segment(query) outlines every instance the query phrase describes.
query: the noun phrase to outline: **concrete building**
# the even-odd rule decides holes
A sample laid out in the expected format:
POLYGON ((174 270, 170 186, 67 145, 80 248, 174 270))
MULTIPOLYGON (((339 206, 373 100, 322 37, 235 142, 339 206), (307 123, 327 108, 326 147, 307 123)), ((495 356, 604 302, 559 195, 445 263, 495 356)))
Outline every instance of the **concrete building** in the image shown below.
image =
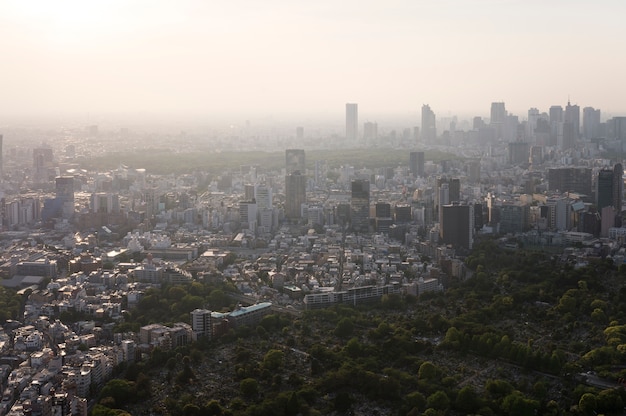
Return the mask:
POLYGON ((473 222, 474 220, 473 205, 448 204, 442 206, 440 224, 440 238, 445 244, 449 244, 456 248, 471 249, 473 244, 473 222))
POLYGON ((351 184, 351 192, 350 213, 351 225, 353 230, 359 232, 367 232, 369 229, 370 182, 367 180, 354 180, 351 184))
POLYGON ((423 104, 421 112, 421 138, 423 142, 427 143, 431 143, 435 141, 437 137, 436 126, 436 118, 435 114, 431 109, 429 105, 423 104))
POLYGON ((290 219, 298 219, 302 217, 302 204, 306 203, 306 177, 300 171, 296 171, 287 175, 285 181, 285 216, 290 219))
POLYGON ((358 138, 358 104, 354 103, 346 103, 346 140, 349 142, 356 142, 358 138))

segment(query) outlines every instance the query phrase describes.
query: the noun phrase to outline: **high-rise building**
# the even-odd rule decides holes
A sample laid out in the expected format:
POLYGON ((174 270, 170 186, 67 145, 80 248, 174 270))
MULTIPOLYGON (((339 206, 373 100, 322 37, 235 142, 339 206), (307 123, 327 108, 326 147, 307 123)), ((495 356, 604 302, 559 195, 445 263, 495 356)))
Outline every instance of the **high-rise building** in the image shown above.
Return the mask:
POLYGON ((296 138, 299 139, 303 139, 304 137, 304 127, 300 126, 299 125, 296 129, 296 138))
POLYGON ((0 134, 0 179, 3 175, 3 135, 0 134))
POLYGON ((306 176, 299 171, 296 171, 287 175, 285 181, 285 214, 288 219, 298 219, 302 217, 302 211, 301 213, 302 204, 306 202, 306 176))
POLYGON ((588 140, 593 138, 597 138, 600 136, 601 118, 601 113, 600 109, 595 109, 592 107, 584 107, 583 110, 583 137, 588 140))
POLYGON ((304 149, 286 149, 285 153, 286 157, 286 174, 288 175, 294 172, 299 171, 304 176, 306 172, 306 168, 305 153, 304 149))
POLYGON ((45 182, 49 181, 50 174, 53 166, 53 152, 51 148, 34 148, 33 151, 33 182, 38 183, 45 182))
POLYGON ((590 168, 576 167, 564 167, 560 168, 556 168, 548 169, 548 180, 549 190, 563 192, 575 192, 590 197, 592 194, 592 171, 590 168))
POLYGON ((560 141, 559 138, 562 134, 562 127, 564 119, 563 108, 560 106, 551 106, 549 110, 550 135, 549 142, 547 145, 554 146, 560 141))
POLYGON ((613 169, 603 169, 598 172, 596 183, 596 203, 598 212, 601 212, 604 207, 611 206, 613 205, 613 181, 614 173, 613 169))
POLYGON ((429 105, 423 104, 421 112, 421 136, 423 142, 434 142, 437 136, 436 131, 436 118, 435 114, 431 109, 429 105))
POLYGON ((368 143, 376 140, 378 137, 377 123, 373 122, 365 122, 364 125, 364 133, 363 137, 364 141, 368 143))
POLYGON ((530 148, 529 143, 525 142, 516 141, 508 143, 509 151, 509 161, 512 165, 516 165, 529 162, 529 150, 530 148))
POLYGON ((350 213, 352 228, 354 231, 361 232, 366 232, 369 230, 370 190, 370 184, 369 180, 358 179, 351 182, 351 194, 350 213))
POLYGON ((574 140, 578 140, 580 133, 580 107, 577 105, 571 105, 569 100, 565 109, 564 118, 564 124, 571 124, 571 131, 573 135, 574 140))
POLYGON ((353 142, 357 140, 358 136, 358 104, 354 103, 346 103, 346 137, 347 141, 353 142))
POLYGON ((256 231, 257 217, 257 205, 256 201, 253 200, 249 201, 241 201, 239 204, 239 213, 241 226, 242 228, 251 230, 254 232, 256 231))
POLYGON ((442 206, 440 224, 440 238, 445 244, 449 244, 456 248, 460 248, 471 249, 473 244, 473 236, 474 220, 473 205, 449 204, 442 206))
POLYGON ((261 209, 271 209, 273 206, 273 197, 272 190, 269 186, 260 185, 255 188, 255 199, 260 210, 261 209))
POLYGON ((490 118, 490 122, 493 126, 494 123, 504 123, 507 115, 507 111, 506 111, 504 102, 492 102, 491 105, 490 118))
POLYGON ((425 167, 424 152, 410 152, 410 157, 409 164, 410 172, 413 177, 423 177, 425 172, 424 167, 425 167))
POLYGON ((481 164, 480 160, 472 160, 467 163, 467 170, 468 180, 472 183, 476 183, 480 182, 481 178, 481 164))
POLYGON ((59 202, 61 206, 62 212, 62 217, 67 219, 72 217, 74 214, 74 178, 69 176, 65 177, 56 177, 56 198, 59 202))
POLYGON ((505 124, 507 120, 507 113, 504 102, 492 102, 491 107, 490 115, 491 113, 490 122, 490 126, 494 131, 497 139, 502 139, 504 136, 505 124))
POLYGON ((623 177, 624 171, 623 167, 620 163, 616 163, 614 167, 613 172, 614 172, 613 181, 613 201, 612 205, 616 210, 619 215, 622 210, 623 192, 624 184, 623 177))

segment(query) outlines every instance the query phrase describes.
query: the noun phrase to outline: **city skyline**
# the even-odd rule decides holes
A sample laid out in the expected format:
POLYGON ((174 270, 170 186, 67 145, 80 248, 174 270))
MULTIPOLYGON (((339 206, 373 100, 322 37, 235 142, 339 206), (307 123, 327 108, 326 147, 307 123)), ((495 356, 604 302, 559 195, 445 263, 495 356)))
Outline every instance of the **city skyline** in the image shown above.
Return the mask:
POLYGON ((422 104, 429 104, 437 116, 488 114, 490 102, 506 102, 508 112, 522 116, 532 106, 546 112, 553 105, 577 104, 601 109, 606 115, 626 113, 621 97, 626 93, 626 85, 620 82, 622 58, 617 52, 626 31, 620 20, 626 5, 613 0, 594 3, 558 0, 550 3, 512 0, 497 2, 491 0, 427 2, 396 1, 392 7, 374 2, 322 2, 295 4, 273 1, 261 4, 244 0, 218 5, 191 0, 184 2, 83 2, 70 0, 55 2, 3 2, 0 6, 0 51, 4 57, 0 111, 3 117, 71 114, 93 119, 107 113, 139 118, 162 114, 210 119, 237 116, 243 119, 258 117, 295 118, 322 117, 342 119, 341 108, 347 102, 359 103, 361 120, 393 116, 408 118, 418 116, 422 104))

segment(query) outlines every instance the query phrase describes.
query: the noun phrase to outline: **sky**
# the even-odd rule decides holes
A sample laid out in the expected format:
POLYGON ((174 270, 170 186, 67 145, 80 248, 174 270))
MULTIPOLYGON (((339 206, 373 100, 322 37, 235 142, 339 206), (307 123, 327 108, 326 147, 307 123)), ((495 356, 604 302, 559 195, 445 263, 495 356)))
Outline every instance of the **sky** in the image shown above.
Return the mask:
POLYGON ((313 1, 275 0, 167 0, 3 0, 0 5, 0 115, 72 114, 185 115, 195 116, 284 117, 344 116, 345 102, 358 103, 360 121, 384 115, 418 115, 423 104, 429 104, 438 116, 472 114, 488 116, 491 101, 504 101, 508 110, 523 119, 531 106, 547 112, 550 105, 571 103, 603 109, 603 114, 626 114, 626 55, 624 51, 626 4, 623 0, 388 0, 317 0, 313 1))

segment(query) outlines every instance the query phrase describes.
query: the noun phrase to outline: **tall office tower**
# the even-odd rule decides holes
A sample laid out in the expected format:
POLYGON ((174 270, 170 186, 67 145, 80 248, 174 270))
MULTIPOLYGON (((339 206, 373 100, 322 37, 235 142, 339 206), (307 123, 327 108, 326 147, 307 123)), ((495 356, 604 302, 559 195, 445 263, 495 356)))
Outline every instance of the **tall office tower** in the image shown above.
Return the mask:
POLYGON ((306 173, 305 153, 304 149, 287 149, 285 153, 286 157, 286 174, 288 175, 297 171, 303 175, 307 174, 306 173))
POLYGON ((256 201, 252 200, 253 201, 241 201, 239 204, 239 209, 240 223, 242 228, 251 230, 254 232, 256 231, 257 217, 257 205, 256 201))
POLYGON ((74 214, 74 177, 56 177, 56 200, 60 203, 62 212, 62 217, 66 219, 71 218, 74 214))
POLYGON ((572 129, 574 136, 574 140, 578 140, 580 136, 580 107, 577 105, 571 105, 569 100, 565 109, 564 118, 564 124, 572 124, 572 129))
POLYGON ((303 139, 304 137, 304 127, 300 126, 299 125, 296 129, 296 138, 299 139, 303 139))
POLYGON ((479 183, 481 178, 481 164, 480 160, 473 160, 468 162, 467 167, 468 173, 467 171, 468 178, 471 183, 479 183))
POLYGON ((494 123, 504 123, 507 115, 507 111, 506 111, 504 102, 492 102, 491 105, 490 118, 490 122, 493 126, 494 123))
POLYGON ((473 236, 474 220, 473 205, 449 204, 442 206, 440 225, 440 237, 445 244, 449 244, 456 248, 471 249, 473 244, 473 236))
POLYGON ((410 172, 413 177, 424 177, 424 170, 425 163, 424 156, 424 152, 410 152, 410 159, 409 164, 410 172))
POLYGON ((588 197, 592 195, 592 172, 591 168, 561 167, 563 168, 554 168, 548 169, 548 183, 550 191, 569 192, 579 193, 588 197))
POLYGON ((528 120, 526 124, 526 130, 525 134, 528 141, 532 143, 536 143, 536 137, 535 132, 537 125, 538 120, 541 118, 541 114, 537 108, 530 108, 528 111, 528 120))
POLYGON ((50 171, 53 166, 53 152, 51 148, 34 148, 33 151, 33 182, 38 183, 43 182, 47 182, 49 179, 49 175, 50 171))
POLYGON ((460 179, 456 178, 438 177, 436 183, 437 189, 441 188, 445 184, 449 191, 449 200, 440 204, 441 205, 452 203, 460 201, 460 179))
POLYGON ((302 204, 306 202, 306 176, 299 171, 295 171, 287 175, 285 181, 285 214, 288 219, 298 219, 302 217, 301 210, 302 204))
POLYGON ((574 124, 570 122, 564 122, 563 124, 561 142, 557 143, 560 149, 563 150, 573 149, 576 147, 577 135, 574 124))
POLYGON ((370 143, 374 141, 378 138, 377 125, 377 123, 373 122, 365 122, 364 125, 364 134, 363 138, 366 143, 370 143))
POLYGON ((259 209, 271 209, 273 206, 273 198, 272 189, 267 186, 260 185, 256 187, 254 197, 258 205, 259 209))
POLYGON ((346 137, 347 141, 355 142, 358 137, 358 104, 354 103, 346 103, 346 137))
POLYGON ((502 139, 505 134, 505 124, 507 121, 507 114, 504 102, 493 102, 491 105, 491 110, 490 125, 493 129, 495 133, 497 139, 502 139))
POLYGON ((603 169, 598 172, 596 184, 596 204, 598 212, 601 212, 603 208, 613 205, 613 193, 614 177, 614 173, 613 169, 603 169))
POLYGON ((530 163, 534 165, 538 165, 542 163, 543 161, 543 147, 541 146, 532 146, 530 149, 530 163))
POLYGON ((623 192, 624 184, 623 177, 624 171, 623 167, 620 163, 614 164, 613 189, 613 206, 619 214, 622 210, 623 192))
POLYGON ((555 146, 559 141, 559 137, 562 136, 562 124, 564 120, 563 108, 560 106, 551 106, 549 110, 550 134, 550 139, 547 145, 551 146, 555 146))
POLYGON ((614 117, 606 121, 606 134, 609 139, 616 139, 622 143, 622 152, 626 145, 626 117, 620 116, 622 117, 614 117))
POLYGON ((508 144, 509 150, 509 164, 516 165, 529 162, 529 150, 530 148, 529 143, 517 141, 518 142, 512 142, 508 144))
POLYGON ((0 134, 0 179, 3 175, 3 135, 0 134))
POLYGON ((583 137, 588 140, 599 137, 600 133, 601 117, 601 113, 600 109, 595 109, 592 107, 585 107, 583 110, 583 137))
POLYGON ((245 184, 244 187, 244 199, 245 201, 249 201, 255 199, 255 195, 256 191, 255 192, 256 186, 253 184, 245 184))
POLYGON ((434 142, 437 136, 436 131, 436 117, 434 112, 433 112, 428 104, 423 104, 421 112, 421 136, 423 142, 434 142))
POLYGON ((369 180, 363 180, 359 179, 351 181, 351 198, 350 209, 352 229, 358 232, 366 232, 369 230, 370 190, 370 184, 369 180))
POLYGON ((151 220, 154 215, 158 212, 159 202, 160 198, 158 188, 154 187, 149 187, 144 190, 144 198, 146 206, 146 210, 145 213, 146 219, 151 220))

